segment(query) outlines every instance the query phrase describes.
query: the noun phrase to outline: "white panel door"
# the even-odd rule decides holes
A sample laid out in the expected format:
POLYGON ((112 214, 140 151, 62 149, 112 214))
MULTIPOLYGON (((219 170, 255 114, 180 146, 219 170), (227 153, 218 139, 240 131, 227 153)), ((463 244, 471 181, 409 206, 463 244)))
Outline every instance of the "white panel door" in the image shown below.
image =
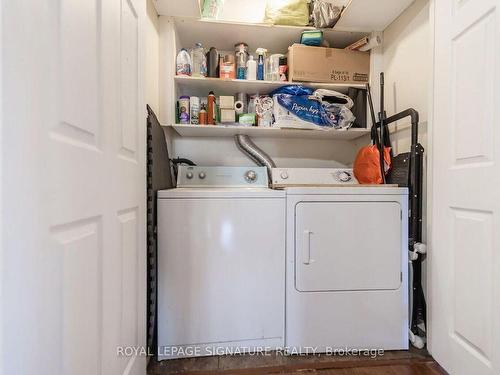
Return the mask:
POLYGON ((450 374, 481 375, 500 373, 500 237, 499 225, 500 205, 500 115, 500 0, 440 0, 435 2, 435 69, 433 143, 432 247, 429 255, 431 267, 430 302, 430 349, 435 358, 450 374))
POLYGON ((145 374, 145 357, 118 357, 117 346, 145 345, 145 256, 145 108, 142 95, 142 29, 146 2, 138 0, 43 0, 37 1, 17 0, 3 2, 3 56, 3 139, 2 156, 4 168, 2 179, 3 197, 2 227, 3 231, 4 355, 0 365, 6 374, 86 374, 145 374))
POLYGON ((295 207, 295 288, 301 292, 365 290, 395 290, 400 288, 402 282, 401 275, 401 237, 402 211, 398 202, 300 202, 295 207))

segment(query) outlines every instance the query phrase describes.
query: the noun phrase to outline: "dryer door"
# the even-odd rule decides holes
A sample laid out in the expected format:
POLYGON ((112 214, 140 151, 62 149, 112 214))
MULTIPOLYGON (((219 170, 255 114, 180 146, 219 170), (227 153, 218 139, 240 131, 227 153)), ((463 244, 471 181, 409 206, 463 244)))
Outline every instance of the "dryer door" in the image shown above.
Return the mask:
POLYGON ((408 250, 401 248, 402 223, 401 208, 398 202, 389 202, 332 201, 328 202, 300 202, 295 207, 295 286, 297 290, 305 292, 314 291, 391 290, 399 288, 401 283, 401 252, 408 250))

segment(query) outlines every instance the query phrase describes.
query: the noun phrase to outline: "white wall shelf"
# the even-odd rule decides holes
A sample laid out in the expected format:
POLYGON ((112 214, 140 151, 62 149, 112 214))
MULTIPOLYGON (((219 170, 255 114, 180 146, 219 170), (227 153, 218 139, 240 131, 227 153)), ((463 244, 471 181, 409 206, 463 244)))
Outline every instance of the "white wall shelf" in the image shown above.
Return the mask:
POLYGON ((201 7, 204 0, 152 0, 159 15, 188 17, 201 18, 201 7))
MULTIPOLYGON (((175 17, 173 20, 181 46, 187 48, 194 46, 196 42, 200 42, 207 48, 213 46, 222 51, 234 51, 234 43, 243 42, 249 44, 249 51, 253 54, 258 47, 263 47, 272 53, 286 53, 289 46, 300 41, 300 35, 303 30, 311 30, 315 28, 311 27, 281 26, 262 23, 251 23, 202 19, 198 19, 187 17, 175 17)), ((324 39, 328 41, 331 47, 339 48, 343 48, 367 35, 367 32, 344 31, 333 29, 323 29, 324 39)))
MULTIPOLYGON (((197 41, 202 41, 207 35, 199 34, 198 28, 206 29, 208 27, 212 33, 218 34, 217 29, 221 28, 232 33, 222 34, 222 41, 227 40, 226 36, 231 35, 230 42, 234 39, 247 42, 253 50, 254 32, 256 40, 261 42, 265 40, 269 43, 269 51, 280 52, 284 40, 297 37, 302 29, 306 29, 309 27, 299 27, 277 26, 261 23, 265 13, 266 0, 255 0, 250 2, 246 0, 236 0, 226 1, 219 20, 208 20, 200 19, 202 0, 153 0, 159 15, 175 17, 178 25, 183 34, 182 38, 192 44, 197 41), (271 27, 281 29, 279 30, 273 29, 273 41, 264 35, 264 39, 260 37, 271 27)), ((335 47, 341 48, 358 39, 365 33, 383 30, 397 18, 415 0, 336 0, 337 5, 349 4, 344 11, 341 18, 333 29, 324 29, 325 37, 335 47)), ((222 49, 223 45, 218 45, 207 40, 206 43, 222 49)))
POLYGON ((271 127, 240 126, 234 125, 199 125, 174 124, 163 126, 175 130, 178 135, 184 137, 231 137, 237 134, 244 134, 258 138, 289 138, 312 139, 350 140, 354 140, 370 133, 369 129, 352 128, 347 130, 321 130, 299 129, 294 129, 271 127))
POLYGON ((362 32, 383 31, 388 26, 406 9, 415 1, 413 0, 352 0, 343 13, 341 18, 335 26, 335 29, 345 31, 353 31, 362 32))
POLYGON ((211 89, 217 96, 222 95, 233 95, 238 92, 243 92, 249 94, 267 94, 277 88, 289 85, 300 85, 317 89, 322 88, 337 91, 343 93, 347 93, 349 87, 365 89, 365 84, 344 84, 322 83, 296 82, 264 81, 254 81, 231 79, 208 78, 183 76, 175 76, 175 81, 179 90, 179 95, 201 95, 200 90, 206 97, 211 89))

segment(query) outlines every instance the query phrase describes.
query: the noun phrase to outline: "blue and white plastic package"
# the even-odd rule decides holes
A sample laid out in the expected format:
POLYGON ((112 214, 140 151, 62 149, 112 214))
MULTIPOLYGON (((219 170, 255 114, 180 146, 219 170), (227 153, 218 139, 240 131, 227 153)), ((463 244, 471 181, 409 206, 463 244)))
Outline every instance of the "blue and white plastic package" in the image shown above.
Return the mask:
POLYGON ((328 130, 331 129, 348 129, 353 123, 355 118, 350 109, 354 104, 351 98, 343 94, 330 90, 319 89, 313 92, 311 89, 300 86, 286 86, 273 92, 273 113, 276 127, 320 129, 328 130))

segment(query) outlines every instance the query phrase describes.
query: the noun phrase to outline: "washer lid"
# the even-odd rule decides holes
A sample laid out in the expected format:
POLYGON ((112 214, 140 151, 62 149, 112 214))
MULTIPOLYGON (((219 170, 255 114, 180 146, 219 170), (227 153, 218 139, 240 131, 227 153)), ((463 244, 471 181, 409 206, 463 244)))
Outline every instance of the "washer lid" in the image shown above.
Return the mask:
POLYGON ((287 195, 408 195, 408 188, 404 187, 400 187, 383 185, 376 185, 372 186, 364 185, 348 185, 350 186, 332 187, 289 187, 285 188, 287 195))
POLYGON ((251 198, 285 198, 285 191, 281 190, 275 190, 267 188, 176 188, 174 189, 162 190, 158 191, 157 199, 188 198, 251 198))

